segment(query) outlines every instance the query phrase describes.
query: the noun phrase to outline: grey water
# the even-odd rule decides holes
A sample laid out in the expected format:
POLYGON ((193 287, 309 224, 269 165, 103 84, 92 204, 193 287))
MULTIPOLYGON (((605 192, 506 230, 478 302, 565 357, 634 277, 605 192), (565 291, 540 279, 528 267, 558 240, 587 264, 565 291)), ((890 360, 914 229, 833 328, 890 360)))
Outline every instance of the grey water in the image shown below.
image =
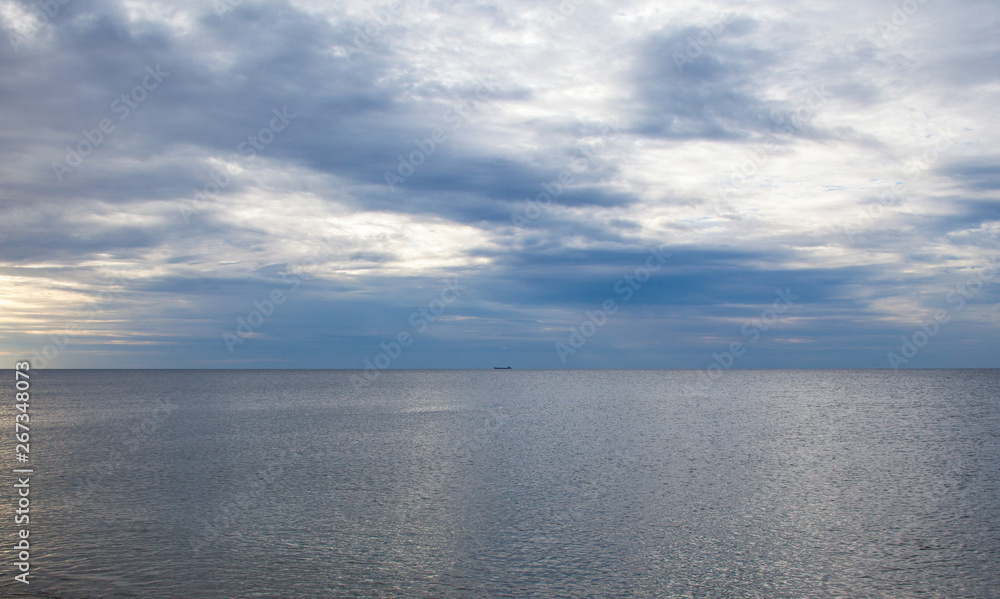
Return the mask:
MULTIPOLYGON (((725 371, 708 383, 691 371, 489 371, 385 371, 368 386, 354 386, 356 371, 33 371, 31 413, 31 584, 14 581, 15 543, 13 434, 3 433, 0 594, 74 598, 163 597, 1000 597, 1000 370, 870 371, 725 371)), ((2 428, 14 430, 13 382, 0 410, 2 428)))

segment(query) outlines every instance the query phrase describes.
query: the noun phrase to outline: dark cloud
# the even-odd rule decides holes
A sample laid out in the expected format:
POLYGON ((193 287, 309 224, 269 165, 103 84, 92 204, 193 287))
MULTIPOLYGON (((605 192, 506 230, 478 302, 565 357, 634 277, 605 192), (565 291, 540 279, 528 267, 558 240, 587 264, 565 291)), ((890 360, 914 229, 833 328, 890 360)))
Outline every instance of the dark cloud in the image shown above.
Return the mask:
POLYGON ((639 96, 645 103, 644 117, 634 125, 644 134, 680 138, 741 139, 755 132, 774 131, 776 114, 781 104, 761 99, 756 92, 756 80, 767 76, 767 70, 778 60, 771 53, 739 39, 757 27, 756 20, 734 17, 727 26, 716 20, 716 26, 688 27, 658 31, 641 44, 637 53, 634 77, 639 96))
POLYGON ((978 159, 970 161, 953 162, 937 169, 937 172, 955 180, 965 188, 971 191, 992 191, 1000 189, 1000 157, 992 157, 988 159, 978 159))

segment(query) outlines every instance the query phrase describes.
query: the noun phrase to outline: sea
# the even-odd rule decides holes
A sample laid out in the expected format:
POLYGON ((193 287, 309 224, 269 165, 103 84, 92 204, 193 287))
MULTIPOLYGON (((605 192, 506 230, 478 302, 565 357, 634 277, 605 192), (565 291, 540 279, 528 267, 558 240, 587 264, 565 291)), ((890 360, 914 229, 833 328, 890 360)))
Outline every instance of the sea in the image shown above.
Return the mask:
POLYGON ((737 370, 706 373, 678 370, 387 370, 371 381, 345 370, 31 370, 28 460, 16 462, 14 375, 10 371, 0 416, 0 596, 99 598, 537 597, 1000 598, 1000 370, 737 370), (17 524, 18 492, 28 488, 30 522, 17 524), (21 530, 28 530, 29 550, 16 548, 21 530), (15 580, 27 556, 29 584, 15 580))

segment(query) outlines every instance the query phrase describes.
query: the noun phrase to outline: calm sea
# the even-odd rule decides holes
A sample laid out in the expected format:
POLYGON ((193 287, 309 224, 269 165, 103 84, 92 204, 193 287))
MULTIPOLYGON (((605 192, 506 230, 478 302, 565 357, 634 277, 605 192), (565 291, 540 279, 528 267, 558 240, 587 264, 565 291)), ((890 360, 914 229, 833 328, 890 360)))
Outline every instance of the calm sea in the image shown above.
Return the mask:
POLYGON ((367 387, 355 389, 349 371, 33 371, 30 458, 30 586, 15 581, 15 510, 13 376, 8 377, 2 408, 0 593, 78 598, 357 597, 1000 597, 1000 371, 730 371, 701 387, 692 371, 388 371, 367 387))

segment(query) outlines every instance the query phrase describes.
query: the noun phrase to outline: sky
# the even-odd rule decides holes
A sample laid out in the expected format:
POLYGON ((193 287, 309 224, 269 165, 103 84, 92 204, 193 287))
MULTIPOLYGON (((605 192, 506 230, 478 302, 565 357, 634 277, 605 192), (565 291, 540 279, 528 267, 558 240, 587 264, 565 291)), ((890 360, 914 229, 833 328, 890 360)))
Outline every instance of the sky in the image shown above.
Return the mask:
POLYGON ((371 377, 388 368, 755 368, 891 368, 1000 367, 1000 288, 996 284, 1000 246, 1000 5, 993 0, 659 2, 580 0, 325 2, 277 0, 119 1, 86 0, 0 1, 0 353, 9 363, 30 358, 36 368, 367 368, 371 377))

